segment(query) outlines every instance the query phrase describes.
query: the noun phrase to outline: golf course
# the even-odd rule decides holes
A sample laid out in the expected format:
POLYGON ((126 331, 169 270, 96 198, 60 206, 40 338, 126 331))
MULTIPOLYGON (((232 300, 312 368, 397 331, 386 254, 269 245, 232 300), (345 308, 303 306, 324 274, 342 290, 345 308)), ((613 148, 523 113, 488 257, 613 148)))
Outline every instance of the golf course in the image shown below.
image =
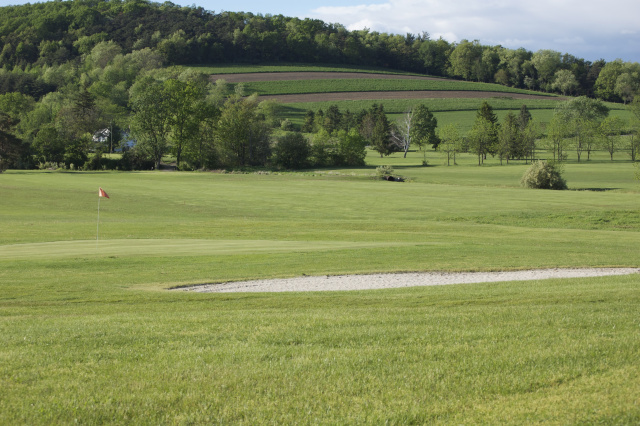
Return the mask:
POLYGON ((530 425, 640 425, 640 72, 636 4, 558 4, 430 2, 205 2, 191 4, 142 0, 5 1, 0 12, 0 425, 530 425))
MULTIPOLYGON (((371 152, 363 168, 276 173, 7 171, 0 176, 0 359, 0 422, 4 424, 85 423, 526 423, 530 422, 632 424, 640 419, 639 327, 640 275, 632 275, 358 291, 218 294, 167 291, 177 287, 252 279, 393 272, 512 271, 549 268, 638 267, 640 216, 638 209, 639 186, 631 162, 596 160, 584 164, 568 163, 564 172, 570 191, 530 190, 518 185, 527 164, 474 166, 473 155, 462 156, 457 167, 422 167, 423 153, 413 152, 405 159, 399 153, 383 158, 371 152), (403 183, 375 180, 375 166, 390 164, 408 179, 403 183), (111 198, 97 198, 101 186, 111 198)), ((441 164, 439 153, 428 152, 431 162, 441 164)))

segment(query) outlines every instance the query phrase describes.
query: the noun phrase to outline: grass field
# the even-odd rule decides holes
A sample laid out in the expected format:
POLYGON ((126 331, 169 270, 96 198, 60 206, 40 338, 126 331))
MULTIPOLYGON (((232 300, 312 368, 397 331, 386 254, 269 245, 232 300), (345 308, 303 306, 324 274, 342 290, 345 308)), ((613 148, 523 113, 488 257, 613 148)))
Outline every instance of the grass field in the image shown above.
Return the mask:
MULTIPOLYGON (((261 174, 7 172, 0 179, 0 424, 103 423, 180 424, 207 423, 585 423, 634 424, 640 422, 639 326, 640 278, 635 276, 502 283, 357 292, 273 294, 197 294, 166 291, 177 286, 244 279, 405 271, 477 271, 564 267, 639 266, 640 238, 639 185, 625 153, 618 153, 614 163, 601 151, 588 163, 576 164, 571 151, 565 174, 570 192, 528 191, 518 186, 527 164, 500 165, 491 157, 481 169, 472 155, 458 155, 458 166, 445 168, 441 154, 430 151, 381 158, 370 152, 364 168, 261 174), (401 184, 373 180, 376 165, 390 165, 409 182, 401 184), (97 187, 103 187, 112 198, 100 200, 100 238, 97 242, 97 187), (425 157, 432 167, 421 167, 425 157)), ((410 82, 336 80, 330 84, 314 82, 248 84, 245 88, 273 94, 336 90, 408 90, 410 82)), ((481 99, 422 99, 442 124, 457 123, 463 132, 470 128, 481 99)), ((526 103, 536 120, 547 123, 557 100, 515 100, 506 96, 488 99, 500 117, 526 103)), ((284 104, 283 115, 300 124, 306 109, 326 108, 332 103, 356 113, 377 101, 284 104)), ((251 66, 252 71, 354 71, 350 67, 287 66, 251 66)), ((392 119, 417 102, 408 100, 383 101, 392 119)), ((210 73, 247 72, 246 66, 205 69, 210 73)), ((613 105, 616 116, 629 113, 613 105)))
MULTIPOLYGON (((207 73, 214 74, 268 73, 279 72, 336 72, 335 79, 323 80, 270 81, 244 83, 245 93, 256 93, 260 95, 305 94, 309 95, 309 101, 283 104, 281 117, 297 125, 302 125, 305 113, 309 110, 316 111, 320 109, 326 110, 330 105, 336 105, 343 111, 357 112, 369 108, 374 104, 383 104, 388 115, 393 121, 418 103, 426 106, 434 113, 440 126, 455 122, 464 134, 471 129, 477 110, 483 101, 488 101, 501 120, 509 110, 517 114, 524 103, 539 123, 543 125, 549 122, 558 103, 562 98, 546 93, 517 89, 495 84, 449 80, 353 79, 339 79, 340 72, 352 72, 405 75, 410 74, 387 69, 329 65, 320 66, 312 64, 272 64, 260 65, 232 64, 227 65, 186 67, 207 73), (457 93, 450 97, 437 99, 431 98, 418 99, 359 100, 313 101, 313 95, 319 93, 341 93, 350 92, 357 93, 377 91, 414 91, 416 90, 428 90, 457 93), (476 91, 502 92, 502 94, 484 99, 465 97, 457 92, 461 91, 478 92, 476 91), (550 97, 547 99, 515 99, 509 96, 510 93, 537 94, 550 97)), ((612 115, 617 116, 625 120, 631 119, 631 113, 621 104, 607 103, 612 115)))
MULTIPOLYGON (((355 292, 272 294, 203 294, 168 292, 167 288, 189 284, 257 278, 373 272, 507 270, 559 267, 639 266, 640 238, 639 186, 630 163, 597 156, 590 164, 567 163, 565 175, 571 190, 561 192, 526 190, 517 186, 526 164, 499 167, 494 159, 482 168, 472 166, 475 158, 462 156, 458 167, 421 167, 422 153, 411 152, 409 158, 368 156, 366 168, 263 174, 6 172, 0 178, 0 424, 103 423, 529 423, 533 422, 631 424, 640 422, 640 338, 637 308, 640 298, 639 276, 501 283, 355 292), (376 164, 390 164, 411 181, 403 184, 372 180, 376 164), (112 198, 100 200, 100 241, 96 241, 98 187, 103 187, 112 198)), ((439 154, 428 152, 429 163, 436 164, 439 154)))
MULTIPOLYGON (((412 91, 416 90, 439 91, 494 91, 500 93, 542 94, 536 92, 508 87, 496 84, 479 83, 459 81, 389 79, 336 79, 316 80, 276 81, 254 82, 244 84, 246 93, 257 93, 261 95, 270 95, 339 92, 362 92, 385 91, 412 91)), ((548 94, 552 100, 555 96, 548 94)))
MULTIPOLYGON (((283 118, 288 118, 291 122, 299 125, 303 125, 305 113, 309 110, 316 111, 320 109, 326 110, 332 105, 337 105, 342 112, 348 110, 355 114, 363 109, 369 109, 374 104, 383 104, 390 119, 395 120, 411 108, 419 104, 427 106, 434 114, 438 120, 438 125, 443 126, 449 123, 456 123, 462 133, 470 130, 474 121, 476 112, 483 100, 479 99, 424 99, 422 100, 398 100, 372 101, 352 101, 314 102, 287 104, 281 106, 283 118)), ((490 98, 486 99, 492 106, 500 119, 510 111, 517 115, 522 105, 526 104, 533 117, 541 123, 547 123, 551 118, 558 101, 548 100, 527 100, 490 98)), ((629 111, 624 111, 624 116, 630 115, 629 111)))
POLYGON ((295 63, 285 63, 279 62, 272 64, 256 64, 252 65, 246 64, 235 64, 201 65, 179 66, 177 68, 193 69, 208 74, 231 74, 252 73, 257 72, 261 73, 282 72, 306 72, 310 71, 331 72, 355 72, 384 74, 407 75, 419 75, 416 74, 384 68, 359 66, 355 67, 351 65, 327 64, 323 65, 315 63, 311 64, 295 63))

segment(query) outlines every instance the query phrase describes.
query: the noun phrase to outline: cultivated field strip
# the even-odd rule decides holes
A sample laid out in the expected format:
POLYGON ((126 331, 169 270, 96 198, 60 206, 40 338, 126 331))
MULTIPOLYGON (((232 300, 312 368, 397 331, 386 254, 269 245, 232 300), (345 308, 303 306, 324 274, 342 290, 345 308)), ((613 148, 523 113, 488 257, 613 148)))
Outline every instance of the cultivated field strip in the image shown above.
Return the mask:
MULTIPOLYGON (((493 98, 510 100, 515 99, 549 100, 549 96, 512 93, 472 91, 387 91, 377 92, 338 92, 282 95, 265 95, 260 98, 264 100, 277 100, 283 103, 324 102, 347 101, 374 100, 392 100, 409 99, 413 100, 426 99, 491 99, 493 98)), ((553 100, 562 100, 562 98, 553 98, 553 100)))
POLYGON ((397 74, 378 74, 359 72, 326 72, 310 71, 308 72, 265 72, 229 74, 214 74, 210 76, 212 82, 222 79, 229 83, 243 83, 256 82, 279 81, 316 80, 331 79, 395 79, 443 81, 457 81, 435 77, 397 74))
POLYGON ((210 76, 211 81, 223 80, 230 84, 247 83, 246 93, 258 92, 263 100, 276 100, 283 103, 325 102, 376 100, 385 100, 454 99, 528 99, 560 101, 566 99, 543 94, 528 93, 524 90, 507 87, 425 76, 355 72, 307 71, 309 72, 265 72, 226 74, 214 74, 210 76))

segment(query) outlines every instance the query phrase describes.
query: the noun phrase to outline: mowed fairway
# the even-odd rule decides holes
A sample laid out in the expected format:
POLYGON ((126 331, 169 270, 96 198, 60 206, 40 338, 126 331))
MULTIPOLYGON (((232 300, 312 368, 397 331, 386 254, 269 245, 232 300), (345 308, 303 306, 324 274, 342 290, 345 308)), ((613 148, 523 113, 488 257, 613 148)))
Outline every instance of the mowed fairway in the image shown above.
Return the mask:
MULTIPOLYGON (((629 163, 568 165, 566 171, 571 188, 595 188, 598 173, 608 191, 539 191, 519 189, 517 182, 525 167, 416 167, 422 157, 416 154, 401 171, 413 181, 401 184, 372 180, 373 168, 284 174, 6 172, 0 179, 0 424, 102 423, 521 423, 638 423, 640 419, 640 370, 639 275, 368 291, 276 294, 200 294, 165 291, 176 286, 243 279, 374 272, 506 270, 559 267, 637 266, 640 247, 639 189, 629 163), (100 241, 95 241, 99 186, 112 197, 100 201, 100 241)), ((399 168, 403 158, 374 159, 387 162, 399 168)))

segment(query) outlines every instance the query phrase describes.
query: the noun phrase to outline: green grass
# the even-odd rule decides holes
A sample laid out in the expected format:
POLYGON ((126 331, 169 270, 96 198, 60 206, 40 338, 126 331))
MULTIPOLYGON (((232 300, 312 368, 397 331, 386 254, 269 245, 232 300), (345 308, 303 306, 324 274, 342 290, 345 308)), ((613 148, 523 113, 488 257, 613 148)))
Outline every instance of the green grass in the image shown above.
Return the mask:
MULTIPOLYGON (((383 104, 389 118, 394 121, 411 108, 419 104, 427 106, 434 114, 438 120, 438 125, 441 127, 449 123, 457 124, 463 134, 469 131, 472 127, 476 112, 484 99, 491 105, 501 121, 509 111, 518 116, 521 105, 526 105, 533 117, 542 125, 549 123, 559 100, 521 99, 516 99, 505 97, 494 98, 478 99, 466 98, 442 99, 400 100, 374 100, 352 101, 316 102, 282 104, 282 117, 287 118, 294 124, 303 125, 304 117, 308 110, 317 111, 322 108, 325 112, 331 105, 337 105, 341 111, 349 111, 356 113, 364 109, 369 109, 374 104, 383 104)), ((622 105, 608 104, 611 109, 610 114, 621 118, 629 122, 632 117, 630 110, 621 109, 622 105)))
POLYGON ((272 64, 262 64, 258 65, 242 64, 199 65, 179 66, 179 68, 186 68, 209 74, 224 74, 285 72, 358 72, 367 73, 405 75, 422 75, 402 71, 385 68, 360 66, 332 64, 325 64, 325 65, 314 63, 310 64, 298 63, 287 63, 279 62, 272 64))
MULTIPOLYGON (((460 156, 460 166, 420 167, 423 153, 411 152, 408 158, 368 156, 366 168, 273 174, 6 172, 0 178, 0 424, 103 423, 532 423, 637 423, 640 419, 637 355, 640 350, 637 311, 640 295, 639 276, 466 285, 374 291, 276 294, 200 294, 165 291, 171 286, 241 279, 398 271, 511 270, 546 267, 638 266, 640 239, 639 185, 628 162, 597 159, 588 164, 567 163, 565 173, 571 192, 525 190, 517 186, 526 164, 500 167, 490 158, 486 167, 475 167, 473 156, 460 156), (411 180, 403 184, 371 180, 377 164, 389 164, 411 180), (100 242, 95 242, 99 186, 112 197, 100 201, 100 242)), ((436 164, 438 153, 428 152, 429 163, 436 164)))
POLYGON ((424 80, 402 79, 342 79, 337 78, 324 80, 305 80, 254 82, 244 84, 245 92, 264 95, 301 94, 347 92, 401 91, 490 91, 502 93, 513 93, 534 94, 553 98, 557 96, 550 94, 546 94, 494 84, 459 81, 424 80))
POLYGON ((3 382, 0 418, 4 423, 227 423, 384 423, 528 423, 534 421, 560 423, 635 423, 639 419, 637 354, 640 347, 637 331, 637 305, 640 300, 637 278, 596 279, 481 285, 337 294, 227 295, 172 294, 165 296, 132 294, 94 296, 56 303, 33 302, 12 307, 3 327, 3 382))
POLYGON ((364 109, 369 109, 374 104, 382 103, 390 119, 395 119, 416 105, 423 104, 433 111, 438 119, 439 126, 451 122, 459 124, 461 130, 466 132, 471 128, 476 112, 483 100, 487 100, 493 107, 495 112, 501 117, 509 111, 517 115, 522 105, 526 105, 534 117, 544 122, 549 121, 558 102, 557 100, 525 100, 499 97, 501 98, 475 99, 432 99, 410 100, 383 100, 316 102, 294 103, 281 105, 282 117, 287 118, 294 123, 300 125, 304 122, 305 113, 309 110, 316 111, 320 109, 326 110, 332 105, 337 105, 341 111, 349 111, 356 113, 364 109))

